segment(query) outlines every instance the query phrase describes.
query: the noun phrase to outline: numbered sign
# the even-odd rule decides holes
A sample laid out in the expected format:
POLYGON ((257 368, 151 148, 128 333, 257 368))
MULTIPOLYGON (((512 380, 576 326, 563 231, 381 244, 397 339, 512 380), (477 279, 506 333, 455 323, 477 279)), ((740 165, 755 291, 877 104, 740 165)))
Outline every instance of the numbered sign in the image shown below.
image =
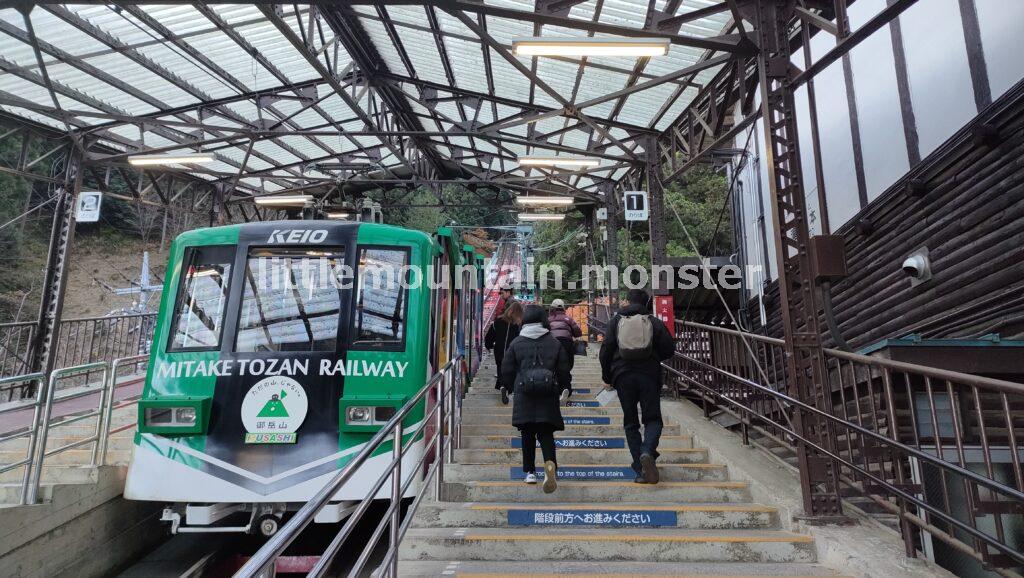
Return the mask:
POLYGON ((648 196, 646 191, 626 191, 623 198, 625 217, 626 221, 646 221, 649 217, 649 211, 648 196))

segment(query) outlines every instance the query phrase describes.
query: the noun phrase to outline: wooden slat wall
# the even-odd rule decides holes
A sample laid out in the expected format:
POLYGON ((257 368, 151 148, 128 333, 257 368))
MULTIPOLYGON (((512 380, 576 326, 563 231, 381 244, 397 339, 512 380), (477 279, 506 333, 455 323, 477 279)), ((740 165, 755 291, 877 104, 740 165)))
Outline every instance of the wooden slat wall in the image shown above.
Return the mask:
MULTIPOLYGON (((968 337, 995 332, 1006 338, 1024 335, 1024 82, 1008 92, 839 231, 846 243, 849 276, 832 287, 834 311, 843 337, 856 349, 883 339, 918 333, 926 337, 968 337), (924 245, 930 250, 933 280, 913 288, 901 268, 902 260, 924 245), (983 124, 999 130, 994 143, 982 144, 978 129, 983 124), (928 191, 915 197, 906 184, 912 180, 924 181, 928 191), (871 223, 872 231, 865 235, 854 226, 863 219, 871 223)), ((774 283, 767 297, 768 335, 782 336, 777 287, 774 283)), ((756 325, 759 318, 755 302, 748 310, 756 325)))

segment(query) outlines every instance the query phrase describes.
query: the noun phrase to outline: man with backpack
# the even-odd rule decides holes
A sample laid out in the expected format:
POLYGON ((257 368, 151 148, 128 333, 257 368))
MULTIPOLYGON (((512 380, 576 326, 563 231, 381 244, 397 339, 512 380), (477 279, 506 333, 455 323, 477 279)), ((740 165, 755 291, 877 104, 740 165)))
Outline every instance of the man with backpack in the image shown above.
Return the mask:
POLYGON ((621 404, 625 434, 632 458, 631 468, 637 473, 636 483, 658 484, 659 474, 656 465, 658 443, 663 427, 660 403, 662 376, 661 362, 670 358, 674 351, 674 340, 671 333, 659 319, 650 314, 649 306, 651 299, 647 292, 641 289, 633 289, 628 292, 628 305, 610 320, 599 354, 603 381, 615 388, 621 404), (644 426, 641 436, 638 405, 644 426))

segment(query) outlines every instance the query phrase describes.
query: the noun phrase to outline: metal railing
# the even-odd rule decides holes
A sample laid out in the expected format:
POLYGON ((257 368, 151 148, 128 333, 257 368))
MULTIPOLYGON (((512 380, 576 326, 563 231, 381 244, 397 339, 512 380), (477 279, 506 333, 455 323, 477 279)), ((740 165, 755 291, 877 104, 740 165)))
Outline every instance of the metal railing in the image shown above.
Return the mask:
POLYGON ((751 429, 791 450, 800 443, 835 464, 845 496, 861 496, 897 518, 908 556, 916 556, 918 551, 932 551, 937 542, 1003 576, 1017 576, 1024 565, 1024 538, 1019 531, 1024 522, 1024 473, 1019 438, 1024 432, 1024 385, 1010 382, 826 348, 825 397, 813 406, 789 394, 783 340, 730 329, 687 322, 677 324, 677 355, 664 365, 671 385, 698 395, 708 416, 713 406, 737 418, 745 444, 751 429), (803 420, 817 420, 820 434, 809 440, 793 424, 803 420))
MULTIPOLYGON (((0 377, 7 376, 18 376, 29 372, 31 368, 32 347, 35 335, 36 323, 32 322, 0 323, 0 377)), ((0 383, 0 394, 4 394, 7 401, 14 399, 16 389, 18 392, 30 390, 22 382, 21 387, 11 387, 20 381, 0 383)))
POLYGON ((114 359, 110 364, 110 378, 104 395, 101 401, 102 422, 101 427, 102 434, 97 445, 98 464, 105 466, 110 436, 137 427, 137 422, 131 422, 118 427, 112 427, 113 414, 116 410, 135 405, 136 406, 142 394, 125 398, 119 402, 115 400, 119 371, 124 368, 133 368, 135 374, 142 373, 149 359, 149 353, 114 359))
POLYGON ((42 471, 45 459, 69 450, 91 443, 95 444, 90 465, 96 465, 97 453, 102 425, 102 407, 109 375, 109 364, 104 361, 56 369, 50 374, 43 399, 41 416, 39 421, 35 457, 32 465, 26 500, 29 504, 37 503, 42 471), (88 376, 98 371, 102 375, 99 385, 95 387, 85 387, 60 397, 59 401, 64 402, 100 392, 101 401, 96 410, 70 416, 54 423, 50 421, 55 398, 57 383, 60 378, 83 375, 88 376), (95 434, 48 451, 46 447, 50 429, 85 420, 93 417, 97 418, 95 434))
POLYGON ((460 439, 458 398, 462 385, 462 357, 458 356, 450 361, 409 400, 318 493, 302 506, 280 530, 239 569, 235 576, 247 578, 273 576, 276 562, 283 552, 330 502, 332 498, 373 455, 388 441, 392 442, 392 459, 329 545, 308 575, 315 578, 325 575, 338 552, 374 501, 376 496, 386 482, 391 481, 391 490, 389 507, 347 576, 360 576, 384 533, 388 529, 388 549, 376 575, 384 577, 397 577, 398 547, 433 480, 435 497, 440 498, 444 463, 452 460, 460 439), (434 424, 435 434, 424 444, 422 456, 410 469, 403 484, 403 458, 429 424, 434 424), (435 403, 417 427, 406 435, 403 420, 431 391, 436 392, 435 403), (428 458, 434 458, 423 477, 422 488, 402 518, 401 499, 417 478, 428 458), (408 436, 408 443, 401 442, 404 435, 408 436))
POLYGON ((92 445, 92 451, 87 466, 105 465, 110 435, 136 427, 134 422, 115 428, 111 427, 113 411, 137 403, 138 395, 115 402, 116 390, 125 383, 118 381, 119 372, 127 367, 136 368, 148 361, 148 353, 114 360, 89 363, 54 370, 47 379, 42 372, 0 379, 0 386, 31 381, 36 383, 34 399, 6 404, 0 408, 0 416, 30 409, 34 412, 31 423, 28 427, 0 433, 0 445, 19 439, 27 439, 25 457, 14 462, 0 465, 0 473, 24 467, 20 495, 20 504, 33 504, 38 502, 43 470, 47 459, 72 449, 92 445), (46 449, 52 430, 90 419, 95 419, 95 428, 92 434, 55 448, 46 449), (55 418, 52 417, 54 406, 89 396, 97 396, 96 406, 55 418), (87 385, 57 394, 59 381, 68 379, 85 381, 87 385), (92 378, 98 372, 99 380, 92 378))
POLYGON ((21 439, 27 439, 25 458, 6 464, 0 465, 0 474, 19 468, 23 468, 20 496, 20 504, 28 503, 28 490, 33 469, 40 428, 39 427, 44 389, 41 385, 45 377, 44 373, 34 373, 9 377, 0 379, 0 387, 35 382, 35 399, 9 404, 0 407, 0 416, 29 409, 33 409, 33 419, 30 427, 21 431, 0 433, 0 446, 8 442, 21 439))
MULTIPOLYGON (((156 320, 156 313, 145 313, 102 317, 80 318, 62 320, 57 331, 57 338, 53 348, 54 367, 65 367, 103 361, 111 361, 117 358, 149 353, 156 320)), ((21 375, 29 371, 31 367, 36 326, 35 322, 0 323, 0 377, 21 375)), ((34 394, 34 389, 18 381, 0 386, 0 402, 30 397, 34 394)))
POLYGON ((102 361, 111 361, 117 358, 149 353, 157 315, 153 313, 145 313, 103 317, 68 319, 61 322, 54 350, 56 368, 102 361))

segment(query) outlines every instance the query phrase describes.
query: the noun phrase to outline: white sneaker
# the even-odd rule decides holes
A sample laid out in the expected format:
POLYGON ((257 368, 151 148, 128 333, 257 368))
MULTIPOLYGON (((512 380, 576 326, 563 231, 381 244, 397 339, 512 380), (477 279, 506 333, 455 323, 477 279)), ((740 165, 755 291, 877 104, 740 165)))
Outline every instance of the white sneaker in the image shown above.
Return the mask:
POLYGON ((535 473, 527 473, 523 481, 527 484, 537 484, 538 482, 538 478, 535 473))
POLYGON ((568 390, 562 390, 560 397, 560 402, 564 402, 567 401, 570 395, 570 391, 568 390))

